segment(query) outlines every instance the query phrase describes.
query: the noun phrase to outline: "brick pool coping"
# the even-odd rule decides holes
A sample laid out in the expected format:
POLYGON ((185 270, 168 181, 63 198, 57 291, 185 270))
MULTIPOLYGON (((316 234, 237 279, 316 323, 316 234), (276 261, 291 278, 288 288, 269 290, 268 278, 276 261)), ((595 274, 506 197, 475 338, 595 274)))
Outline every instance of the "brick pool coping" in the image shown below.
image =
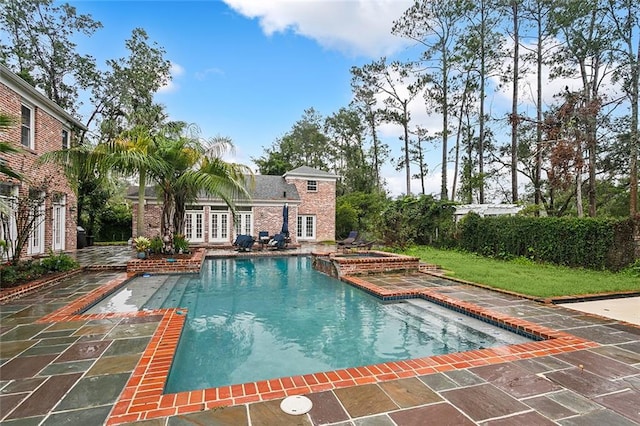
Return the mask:
POLYGON ((187 310, 181 308, 163 309, 129 313, 79 314, 94 302, 116 290, 127 281, 127 273, 122 273, 105 285, 40 319, 39 323, 58 322, 80 320, 162 315, 162 319, 112 410, 106 424, 112 425, 202 411, 219 407, 245 404, 282 398, 293 395, 297 395, 418 376, 453 370, 570 352, 600 346, 597 343, 516 318, 441 294, 433 287, 403 291, 390 291, 367 282, 363 277, 344 277, 342 281, 382 298, 422 298, 521 332, 544 340, 493 348, 413 359, 297 376, 285 377, 240 384, 169 394, 163 392, 186 317, 187 310))

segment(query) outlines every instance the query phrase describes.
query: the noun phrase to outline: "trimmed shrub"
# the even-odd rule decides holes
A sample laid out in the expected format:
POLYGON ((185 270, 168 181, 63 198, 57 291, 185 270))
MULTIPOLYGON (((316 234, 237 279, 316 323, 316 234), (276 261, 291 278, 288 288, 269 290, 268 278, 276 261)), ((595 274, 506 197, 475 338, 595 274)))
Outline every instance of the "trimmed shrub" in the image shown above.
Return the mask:
POLYGON ((476 214, 469 214, 460 222, 456 236, 460 248, 487 256, 505 259, 509 259, 522 256, 530 259, 562 265, 595 269, 605 269, 618 270, 634 263, 634 224, 632 220, 624 220, 585 218, 536 218, 517 216, 481 217, 476 214))

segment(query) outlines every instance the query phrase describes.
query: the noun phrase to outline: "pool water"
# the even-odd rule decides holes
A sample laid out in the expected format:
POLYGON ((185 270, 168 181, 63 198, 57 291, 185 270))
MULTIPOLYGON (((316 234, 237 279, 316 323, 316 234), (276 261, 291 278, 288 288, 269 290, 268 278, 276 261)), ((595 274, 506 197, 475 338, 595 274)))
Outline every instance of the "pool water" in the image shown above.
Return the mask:
POLYGON ((106 300, 94 308, 94 312, 101 312, 115 305, 144 309, 183 307, 188 309, 188 314, 164 392, 172 393, 359 366, 531 341, 526 338, 420 299, 386 303, 358 289, 315 271, 308 257, 278 257, 273 258, 219 259, 206 260, 201 275, 180 276, 137 278, 125 289, 125 296, 120 295, 120 303, 106 300), (151 291, 136 290, 138 284, 151 291))

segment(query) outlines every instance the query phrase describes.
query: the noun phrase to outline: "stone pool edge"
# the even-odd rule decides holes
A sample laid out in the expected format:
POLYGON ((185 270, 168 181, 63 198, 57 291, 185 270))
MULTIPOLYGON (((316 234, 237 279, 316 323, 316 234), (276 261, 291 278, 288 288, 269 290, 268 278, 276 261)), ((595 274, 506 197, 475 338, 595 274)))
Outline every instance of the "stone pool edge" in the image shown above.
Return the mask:
POLYGON ((399 361, 311 374, 169 394, 163 392, 186 317, 186 310, 181 308, 163 309, 130 313, 80 314, 86 308, 124 284, 130 277, 123 273, 101 287, 54 312, 42 318, 38 322, 74 321, 72 320, 157 315, 162 315, 162 319, 109 415, 106 424, 112 425, 201 411, 220 407, 246 404, 297 395, 437 373, 452 370, 570 352, 600 346, 597 343, 503 314, 441 294, 434 288, 404 291, 389 291, 367 282, 364 277, 344 276, 343 281, 382 299, 421 298, 506 328, 510 328, 544 340, 493 348, 399 361))

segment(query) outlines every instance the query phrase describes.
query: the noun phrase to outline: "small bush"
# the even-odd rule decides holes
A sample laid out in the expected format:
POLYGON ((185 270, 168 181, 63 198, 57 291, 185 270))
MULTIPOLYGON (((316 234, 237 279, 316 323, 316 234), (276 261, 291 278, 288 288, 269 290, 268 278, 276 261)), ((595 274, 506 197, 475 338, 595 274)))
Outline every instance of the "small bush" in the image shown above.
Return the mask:
POLYGON ((176 252, 182 251, 183 252, 187 252, 189 249, 189 243, 185 236, 181 234, 176 234, 174 237, 174 248, 176 252))
POLYGON ((40 260, 30 260, 22 261, 17 264, 6 264, 0 267, 0 287, 5 288, 17 286, 40 278, 49 274, 68 271, 80 267, 76 260, 65 254, 56 254, 50 253, 49 256, 40 260))
POLYGON ((162 240, 160 236, 157 236, 152 239, 151 238, 150 247, 151 251, 158 254, 162 253, 164 245, 162 240))

